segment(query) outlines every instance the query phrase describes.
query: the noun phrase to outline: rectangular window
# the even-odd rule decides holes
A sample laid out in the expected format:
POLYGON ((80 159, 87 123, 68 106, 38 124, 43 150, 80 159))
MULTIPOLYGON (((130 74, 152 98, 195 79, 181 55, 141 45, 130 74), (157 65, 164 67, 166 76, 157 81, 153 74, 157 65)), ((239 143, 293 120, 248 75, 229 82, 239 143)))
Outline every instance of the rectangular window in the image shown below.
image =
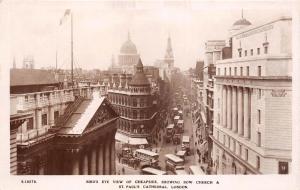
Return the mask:
POLYGON ((253 56, 253 49, 250 50, 251 56, 253 56))
POLYGON ((223 135, 223 144, 225 144, 226 138, 225 140, 225 135, 223 135))
POLYGON ((220 75, 220 68, 218 68, 218 75, 220 75))
POLYGON ((234 75, 237 76, 237 67, 234 67, 234 75))
POLYGON ((47 121, 48 123, 47 118, 47 114, 42 114, 42 126, 47 125, 47 121))
POLYGON ((248 149, 245 149, 245 160, 248 161, 248 149))
POLYGON ((229 76, 231 76, 231 67, 229 67, 229 76))
POLYGON ((135 98, 133 98, 133 106, 136 107, 137 105, 137 99, 135 98))
POLYGON ((261 110, 258 110, 258 124, 261 124, 261 110))
POLYGON ((219 131, 217 131, 217 140, 219 140, 219 131))
POLYGON ((226 68, 224 68, 224 75, 226 76, 227 75, 226 68))
POLYGON ((265 46, 264 49, 264 54, 268 54, 268 46, 265 46))
POLYGON ((260 147, 261 147, 261 133, 259 132, 257 132, 257 146, 260 147))
POLYGON ((244 51, 244 56, 247 56, 247 50, 244 51))
POLYGON ((257 55, 260 55, 260 48, 257 48, 257 55))
POLYGON ((54 121, 56 121, 59 117, 59 111, 54 111, 54 121))
POLYGON ((29 130, 33 129, 34 125, 33 127, 33 118, 29 118, 27 121, 27 126, 26 124, 27 130, 29 130))
POLYGON ((230 140, 231 140, 229 136, 228 137, 228 147, 229 149, 231 144, 230 140))
POLYGON ((257 164, 257 169, 260 169, 260 158, 261 157, 257 156, 257 162, 256 166, 257 164))
POLYGON ((239 50, 239 57, 242 57, 242 52, 243 51, 239 50))
POLYGON ((281 161, 278 163, 279 171, 278 173, 281 174, 288 174, 288 162, 281 162, 281 161))
POLYGON ((243 76, 243 67, 240 67, 240 76, 243 76))
POLYGON ((247 76, 249 76, 250 72, 249 69, 250 71, 249 66, 246 67, 247 76))
POLYGON ((220 98, 219 97, 217 102, 218 104, 218 108, 220 108, 220 98))
POLYGON ((258 76, 261 76, 261 66, 258 66, 258 76))

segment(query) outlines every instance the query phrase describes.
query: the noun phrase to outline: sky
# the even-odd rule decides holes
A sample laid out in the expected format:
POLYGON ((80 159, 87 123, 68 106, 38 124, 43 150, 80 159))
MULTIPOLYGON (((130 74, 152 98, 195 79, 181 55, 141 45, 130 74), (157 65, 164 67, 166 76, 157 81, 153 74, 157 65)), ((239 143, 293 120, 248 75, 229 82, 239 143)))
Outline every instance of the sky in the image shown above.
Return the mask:
POLYGON ((79 1, 31 1, 24 3, 16 1, 11 3, 6 7, 9 11, 8 31, 10 32, 11 66, 14 58, 18 68, 22 67, 23 58, 29 55, 34 56, 35 68, 50 67, 55 67, 57 62, 58 68, 70 69, 70 16, 64 17, 62 26, 59 24, 66 9, 71 9, 73 16, 73 28, 74 56, 75 66, 85 69, 107 69, 111 63, 112 54, 116 61, 122 44, 126 41, 128 32, 140 55, 144 65, 153 65, 156 60, 163 58, 166 50, 168 36, 170 35, 175 59, 175 66, 185 70, 196 65, 196 60, 204 60, 204 48, 206 40, 227 40, 228 31, 234 22, 241 18, 242 8, 245 18, 255 25, 264 23, 281 16, 291 16, 291 12, 288 6, 270 6, 259 4, 252 5, 246 4, 233 4, 227 5, 203 4, 195 1, 182 1, 175 3, 161 1, 137 3, 120 1, 116 2, 111 1, 103 2, 91 1, 87 2, 79 1))

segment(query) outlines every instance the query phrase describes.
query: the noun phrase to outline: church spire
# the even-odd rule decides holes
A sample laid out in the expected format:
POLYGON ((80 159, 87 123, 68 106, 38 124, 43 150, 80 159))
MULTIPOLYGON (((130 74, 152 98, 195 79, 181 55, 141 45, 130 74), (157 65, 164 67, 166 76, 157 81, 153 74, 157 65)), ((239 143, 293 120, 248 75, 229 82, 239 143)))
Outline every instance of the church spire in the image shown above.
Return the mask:
POLYGON ((129 30, 128 33, 128 41, 131 41, 131 38, 129 30))
POLYGON ((241 14, 243 20, 243 8, 241 14))
POLYGON ((169 34, 167 42, 167 47, 166 51, 165 58, 172 59, 173 59, 173 52, 172 47, 170 34, 169 34))

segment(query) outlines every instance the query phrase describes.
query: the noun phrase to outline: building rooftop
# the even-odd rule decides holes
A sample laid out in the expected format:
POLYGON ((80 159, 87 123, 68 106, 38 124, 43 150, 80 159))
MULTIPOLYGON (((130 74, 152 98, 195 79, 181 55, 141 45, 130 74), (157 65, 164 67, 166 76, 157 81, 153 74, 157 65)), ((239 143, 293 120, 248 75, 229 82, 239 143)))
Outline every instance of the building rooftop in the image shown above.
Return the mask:
POLYGON ((105 98, 101 98, 87 99, 82 102, 75 112, 74 111, 72 115, 69 119, 65 126, 61 129, 59 133, 62 134, 82 134, 85 129, 89 123, 100 106, 103 102, 105 98))
POLYGON ((141 59, 139 59, 139 61, 137 65, 136 66, 136 70, 137 70, 129 84, 130 85, 139 86, 150 85, 149 81, 146 76, 143 69, 143 65, 141 61, 141 59))
POLYGON ((10 86, 14 86, 31 85, 37 85, 50 84, 54 84, 59 83, 59 80, 56 80, 55 75, 55 74, 46 70, 34 69, 11 69, 10 72, 10 86))

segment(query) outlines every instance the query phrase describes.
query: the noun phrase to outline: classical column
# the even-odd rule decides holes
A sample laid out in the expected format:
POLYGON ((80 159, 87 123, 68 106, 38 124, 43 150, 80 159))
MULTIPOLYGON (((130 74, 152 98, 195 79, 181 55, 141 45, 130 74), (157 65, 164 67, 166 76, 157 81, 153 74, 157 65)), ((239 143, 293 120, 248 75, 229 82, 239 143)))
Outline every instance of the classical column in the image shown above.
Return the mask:
POLYGON ((113 139, 111 145, 111 174, 114 175, 116 174, 116 165, 115 150, 115 143, 114 136, 111 138, 113 139))
POLYGON ((40 175, 44 175, 45 173, 45 166, 44 157, 43 159, 41 155, 39 160, 38 167, 38 174, 40 175))
POLYGON ((88 175, 88 155, 86 151, 84 152, 83 153, 83 164, 82 162, 83 166, 82 164, 83 175, 88 175))
POLYGON ((238 112, 238 133, 239 135, 243 135, 243 92, 241 88, 237 88, 238 96, 238 110, 237 108, 238 112))
POLYGON ((53 105, 50 105, 49 110, 49 125, 52 126, 54 125, 54 110, 53 105))
POLYGON ((229 85, 227 88, 227 107, 226 105, 227 111, 227 123, 226 125, 228 129, 231 129, 232 128, 231 123, 231 112, 232 100, 231 102, 232 98, 231 88, 229 85))
POLYGON ((237 132, 237 89, 234 85, 232 88, 232 130, 235 132, 237 132))
POLYGON ((226 108, 227 104, 226 101, 227 103, 226 92, 226 87, 227 86, 223 85, 222 96, 222 124, 224 128, 226 125, 226 108))
POLYGON ((244 88, 244 136, 245 138, 249 138, 249 104, 248 106, 249 98, 249 93, 248 88, 244 88))
POLYGON ((96 163, 96 149, 92 144, 91 147, 92 145, 91 154, 91 161, 90 170, 91 168, 90 174, 92 175, 96 175, 96 166, 97 168, 96 163))
POLYGON ((105 169, 104 174, 107 175, 111 174, 110 173, 110 162, 111 164, 110 156, 110 152, 111 154, 110 149, 110 140, 108 137, 105 141, 105 145, 104 143, 105 149, 105 167, 104 165, 105 169))
POLYGON ((104 164, 103 166, 104 159, 103 144, 99 144, 98 149, 98 173, 99 175, 103 175, 104 167, 103 169, 104 164))
MULTIPOLYGON (((76 152, 72 154, 72 175, 79 175, 79 152, 76 152)), ((76 149, 75 151, 77 151, 76 149)))
POLYGON ((37 129, 41 128, 42 124, 42 116, 41 109, 37 109, 36 112, 37 115, 35 116, 37 117, 36 120, 36 124, 35 128, 37 129))

